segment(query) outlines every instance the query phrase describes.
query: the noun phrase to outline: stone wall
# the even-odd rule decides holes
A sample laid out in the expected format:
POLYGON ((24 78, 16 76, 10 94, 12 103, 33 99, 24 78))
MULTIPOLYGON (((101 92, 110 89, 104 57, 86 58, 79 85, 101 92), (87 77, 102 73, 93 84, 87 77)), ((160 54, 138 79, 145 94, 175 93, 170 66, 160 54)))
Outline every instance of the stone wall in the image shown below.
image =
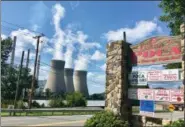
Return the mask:
POLYGON ((128 57, 126 53, 128 53, 128 51, 126 51, 128 49, 129 45, 128 43, 124 43, 123 41, 116 41, 118 42, 113 42, 108 44, 107 46, 107 50, 106 73, 106 95, 105 106, 106 110, 110 110, 117 114, 121 115, 124 120, 129 120, 129 116, 131 113, 131 106, 129 106, 129 102, 127 94, 128 90, 128 81, 127 83, 128 75, 128 70, 126 70, 128 67, 126 65, 128 61, 127 58, 128 57))

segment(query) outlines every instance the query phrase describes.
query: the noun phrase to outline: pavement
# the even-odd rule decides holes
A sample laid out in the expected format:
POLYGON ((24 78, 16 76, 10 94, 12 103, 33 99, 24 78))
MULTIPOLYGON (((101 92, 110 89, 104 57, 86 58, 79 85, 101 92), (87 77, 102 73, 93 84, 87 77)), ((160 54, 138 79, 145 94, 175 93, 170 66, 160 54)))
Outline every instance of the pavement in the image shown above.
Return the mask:
POLYGON ((93 115, 74 115, 70 116, 37 116, 15 117, 1 117, 1 126, 53 126, 70 127, 83 127, 84 124, 86 120, 92 116, 93 115))
MULTIPOLYGON (((21 116, 13 117, 1 117, 1 126, 53 126, 70 127, 83 127, 83 126, 85 122, 88 118, 92 117, 92 115, 72 115, 70 116, 31 116, 19 117, 21 116)), ((154 117, 166 119, 171 120, 171 114, 171 113, 167 112, 163 113, 155 113, 154 117)), ((172 119, 174 121, 179 119, 183 119, 184 117, 184 112, 178 111, 176 111, 172 113, 172 114, 173 118, 172 119)))

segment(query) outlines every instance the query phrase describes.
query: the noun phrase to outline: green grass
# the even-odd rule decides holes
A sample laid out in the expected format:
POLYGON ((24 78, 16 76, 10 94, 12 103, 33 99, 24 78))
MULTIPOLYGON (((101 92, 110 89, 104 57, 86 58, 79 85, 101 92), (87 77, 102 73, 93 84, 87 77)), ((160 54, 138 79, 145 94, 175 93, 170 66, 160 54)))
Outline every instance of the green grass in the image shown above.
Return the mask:
MULTIPOLYGON (((97 113, 95 112, 54 112, 52 115, 52 112, 31 112, 27 114, 27 116, 57 116, 72 115, 89 115, 97 113)), ((27 112, 22 112, 24 113, 16 113, 15 116, 26 116, 26 113, 27 112)), ((9 116, 9 113, 7 112, 1 112, 1 115, 2 117, 9 116)))

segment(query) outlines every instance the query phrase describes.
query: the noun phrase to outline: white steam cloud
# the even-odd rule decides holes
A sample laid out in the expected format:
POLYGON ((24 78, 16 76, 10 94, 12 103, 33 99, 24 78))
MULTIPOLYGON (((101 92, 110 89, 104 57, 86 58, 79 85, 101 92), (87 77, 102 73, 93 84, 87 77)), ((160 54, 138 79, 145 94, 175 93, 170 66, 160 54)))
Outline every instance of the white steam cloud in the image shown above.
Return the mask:
POLYGON ((62 18, 64 17, 65 13, 65 8, 63 7, 59 4, 54 4, 56 5, 52 8, 53 16, 54 14, 53 19, 53 23, 55 28, 56 34, 55 32, 54 38, 53 40, 55 44, 55 48, 54 55, 53 59, 64 60, 63 49, 64 38, 65 34, 61 28, 60 27, 60 23, 62 18))

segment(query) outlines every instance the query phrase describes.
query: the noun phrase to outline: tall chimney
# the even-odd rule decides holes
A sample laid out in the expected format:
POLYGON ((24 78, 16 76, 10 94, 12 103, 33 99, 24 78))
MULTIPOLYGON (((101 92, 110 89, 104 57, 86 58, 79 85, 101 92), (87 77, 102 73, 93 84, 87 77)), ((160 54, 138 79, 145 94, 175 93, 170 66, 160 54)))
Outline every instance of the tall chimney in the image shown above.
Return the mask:
POLYGON ((73 78, 75 91, 81 92, 84 96, 88 97, 89 96, 87 84, 87 71, 77 70, 73 72, 75 73, 74 74, 73 78))
POLYGON ((66 89, 64 79, 64 69, 65 61, 59 60, 52 60, 51 63, 51 70, 50 70, 46 85, 44 90, 48 88, 52 91, 51 92, 55 93, 66 92, 66 89))
POLYGON ((74 88, 73 79, 73 69, 69 68, 65 68, 64 71, 64 77, 66 88, 66 92, 70 93, 74 92, 74 88))

